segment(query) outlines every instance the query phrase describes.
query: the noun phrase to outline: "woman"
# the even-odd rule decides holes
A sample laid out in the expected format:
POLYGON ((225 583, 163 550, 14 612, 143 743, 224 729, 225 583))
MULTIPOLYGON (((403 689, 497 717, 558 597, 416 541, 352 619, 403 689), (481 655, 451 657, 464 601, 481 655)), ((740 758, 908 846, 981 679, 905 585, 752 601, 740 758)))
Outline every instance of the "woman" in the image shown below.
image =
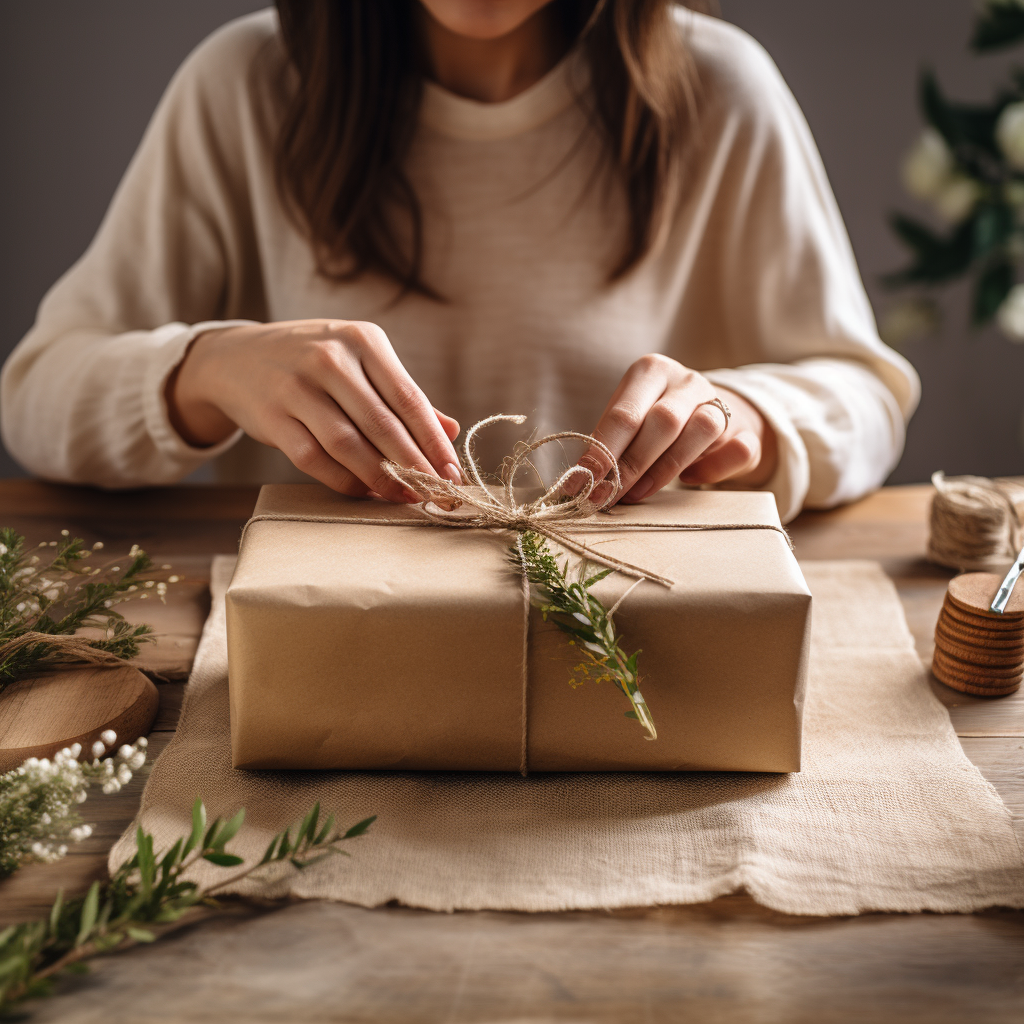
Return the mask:
MULTIPOLYGON (((382 457, 456 479, 458 427, 495 412, 529 412, 534 430, 592 430, 621 461, 624 501, 639 501, 672 481, 770 488, 783 517, 857 498, 880 484, 898 459, 919 386, 910 365, 880 343, 840 217, 806 124, 769 57, 737 28, 660 0, 282 0, 277 9, 232 22, 201 45, 174 78, 88 252, 45 297, 36 324, 3 368, 2 404, 4 443, 27 468, 45 477, 117 487, 172 482, 214 459, 223 479, 281 479, 286 463, 344 493, 411 499, 379 472, 382 457)), ((497 435, 488 454, 492 465, 511 442, 497 435)), ((592 451, 581 460, 600 474, 608 469, 592 451)))

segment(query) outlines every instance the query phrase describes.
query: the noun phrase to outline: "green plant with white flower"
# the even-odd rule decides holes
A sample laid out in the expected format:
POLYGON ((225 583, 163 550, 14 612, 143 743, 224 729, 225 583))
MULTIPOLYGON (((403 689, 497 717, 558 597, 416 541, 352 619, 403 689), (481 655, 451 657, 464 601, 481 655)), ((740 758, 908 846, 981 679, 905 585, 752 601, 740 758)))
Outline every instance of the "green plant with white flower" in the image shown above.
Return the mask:
POLYGON ((147 739, 141 738, 131 745, 122 745, 113 755, 104 756, 116 746, 117 734, 107 729, 91 747, 92 759, 81 759, 82 747, 77 743, 57 753, 51 758, 30 758, 19 767, 0 776, 0 879, 8 877, 27 862, 53 863, 68 853, 69 845, 85 840, 92 832, 92 826, 84 823, 77 807, 86 800, 90 786, 99 786, 104 794, 117 793, 146 763, 147 739))
MULTIPOLYGON (((913 292, 882 319, 882 336, 893 345, 933 332, 941 320, 933 289, 959 278, 972 278, 971 322, 978 327, 994 321, 1009 339, 1024 343, 1024 285, 1016 282, 1024 260, 1024 69, 1017 70, 989 104, 960 104, 945 98, 933 73, 925 71, 920 80, 920 103, 927 125, 902 165, 903 183, 910 194, 929 204, 943 228, 937 231, 922 221, 899 213, 891 218, 891 226, 912 253, 910 265, 885 279, 894 288, 913 288, 913 292)), ((987 0, 977 13, 971 47, 980 54, 1024 42, 1024 0, 987 0)))
POLYGON ((91 558, 103 548, 102 542, 87 548, 82 540, 63 530, 59 540, 40 543, 37 548, 26 548, 24 538, 11 528, 0 528, 0 692, 14 680, 67 663, 104 657, 110 660, 131 658, 138 653, 139 645, 152 639, 150 626, 128 624, 116 607, 129 599, 165 599, 168 585, 179 581, 177 576, 158 577, 172 566, 164 564, 156 574, 150 557, 135 544, 125 559, 118 559, 101 566, 91 564, 91 558), (91 630, 93 635, 75 636, 82 630, 91 630))

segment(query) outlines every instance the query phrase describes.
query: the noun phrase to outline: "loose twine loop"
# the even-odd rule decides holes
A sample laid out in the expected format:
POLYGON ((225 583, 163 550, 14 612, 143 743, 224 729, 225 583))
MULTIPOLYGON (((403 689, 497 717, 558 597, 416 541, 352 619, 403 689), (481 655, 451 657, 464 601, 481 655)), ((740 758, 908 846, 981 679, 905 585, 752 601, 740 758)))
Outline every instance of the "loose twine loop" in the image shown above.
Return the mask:
MULTIPOLYGON (((518 442, 502 467, 500 496, 493 493, 485 484, 474 451, 474 441, 479 430, 497 422, 524 423, 526 416, 497 414, 481 420, 468 430, 463 445, 464 471, 470 479, 472 486, 458 485, 412 468, 405 468, 387 460, 381 467, 388 476, 423 499, 420 508, 429 519, 442 525, 466 528, 494 528, 514 531, 522 559, 521 533, 531 530, 589 560, 637 578, 671 586, 673 581, 657 573, 595 550, 573 538, 561 524, 570 523, 581 525, 603 510, 621 488, 621 476, 617 460, 607 446, 591 436, 573 431, 564 431, 545 436, 530 443, 518 442), (528 457, 541 446, 565 439, 582 440, 599 449, 609 461, 611 467, 608 478, 599 481, 591 470, 581 465, 570 467, 538 498, 520 504, 513 489, 520 469, 528 468, 537 473, 528 457), (568 495, 565 488, 573 478, 582 478, 582 485, 575 495, 568 495), (599 489, 604 491, 603 499, 597 501, 594 496, 599 489)), ((603 524, 613 529, 614 523, 603 524)))
MULTIPOLYGON (((598 518, 622 488, 618 461, 609 449, 593 436, 569 430, 548 435, 529 443, 518 442, 501 469, 501 491, 496 495, 485 485, 472 445, 479 430, 497 422, 524 423, 526 416, 498 414, 481 420, 468 430, 463 445, 464 471, 471 485, 458 485, 414 469, 405 468, 389 461, 381 463, 384 473, 423 499, 419 509, 436 525, 460 528, 497 528, 516 532, 532 531, 593 562, 640 580, 649 580, 670 588, 674 583, 669 578, 589 547, 573 537, 569 530, 670 530, 674 531, 769 530, 780 533, 792 549, 788 534, 781 527, 762 523, 655 523, 649 524, 621 523, 611 518, 598 518), (564 439, 578 439, 602 451, 611 466, 606 478, 598 480, 592 471, 578 464, 568 469, 538 498, 520 504, 515 495, 515 478, 522 468, 538 473, 528 457, 541 446, 564 439), (582 478, 582 486, 574 496, 567 495, 566 484, 574 478, 582 478), (604 492, 600 499, 594 498, 598 489, 604 492)), ((521 540, 516 542, 522 556, 521 540)))
POLYGON ((1014 558, 1024 543, 1024 486, 976 476, 947 477, 939 470, 930 478, 936 490, 932 498, 927 558, 934 563, 962 571, 984 571, 998 568, 1014 558))

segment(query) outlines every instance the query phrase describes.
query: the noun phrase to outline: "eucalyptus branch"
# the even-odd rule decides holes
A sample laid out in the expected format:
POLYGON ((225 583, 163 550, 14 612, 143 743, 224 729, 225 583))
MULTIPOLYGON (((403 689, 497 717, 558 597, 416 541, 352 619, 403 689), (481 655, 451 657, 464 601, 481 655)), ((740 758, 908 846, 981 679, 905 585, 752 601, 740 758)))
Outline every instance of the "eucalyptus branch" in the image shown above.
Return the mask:
POLYGON ((41 543, 36 549, 26 549, 23 537, 11 528, 0 528, 0 692, 14 680, 78 659, 65 643, 47 642, 45 636, 68 637, 83 629, 99 630, 101 637, 82 640, 91 649, 127 659, 137 655, 140 644, 153 639, 149 625, 127 623, 116 606, 130 599, 164 599, 168 584, 179 581, 177 575, 159 579, 150 557, 135 544, 125 559, 94 567, 89 560, 104 547, 100 542, 88 549, 80 538, 73 538, 63 529, 60 540, 41 543))
POLYGON ((339 845, 366 833, 376 816, 367 818, 342 833, 336 830, 333 814, 321 821, 320 804, 316 804, 299 824, 273 837, 261 860, 212 885, 202 886, 184 877, 200 859, 224 868, 243 866, 244 860, 225 848, 244 824, 244 808, 226 821, 219 818, 208 824, 205 806, 198 798, 192 808, 192 831, 160 856, 155 855, 153 836, 138 827, 135 854, 121 865, 105 885, 95 881, 85 896, 66 902, 60 892, 47 918, 8 927, 0 933, 0 1011, 52 991, 52 978, 63 972, 84 972, 89 958, 155 940, 190 913, 223 910, 212 894, 274 865, 287 864, 300 871, 332 855, 349 855, 339 845))
POLYGON ((542 537, 530 531, 521 533, 511 548, 511 562, 523 571, 536 593, 536 603, 546 621, 550 621, 570 637, 569 642, 580 650, 584 660, 574 667, 570 685, 576 687, 588 680, 597 683, 612 681, 630 701, 631 710, 625 713, 627 717, 638 720, 646 731, 645 739, 656 740, 657 733, 650 711, 640 692, 637 664, 640 650, 628 656, 621 648, 613 617, 618 605, 608 610, 589 590, 615 570, 605 569, 591 573, 585 560, 580 563, 574 580, 570 579, 568 557, 561 567, 542 537))

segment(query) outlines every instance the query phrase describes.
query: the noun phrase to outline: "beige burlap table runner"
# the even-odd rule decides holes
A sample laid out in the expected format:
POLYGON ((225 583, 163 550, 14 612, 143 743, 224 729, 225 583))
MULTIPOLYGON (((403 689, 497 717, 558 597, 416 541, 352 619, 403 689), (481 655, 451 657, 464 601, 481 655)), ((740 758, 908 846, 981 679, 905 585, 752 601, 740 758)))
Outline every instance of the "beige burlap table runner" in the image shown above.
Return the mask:
MULTIPOLYGON (((246 826, 231 846, 243 856, 259 858, 271 835, 300 818, 316 799, 346 826, 374 813, 380 818, 349 858, 333 858, 258 888, 262 894, 335 899, 372 907, 393 900, 422 908, 539 911, 701 902, 744 888, 761 904, 790 914, 839 915, 875 910, 967 912, 995 905, 1024 908, 1024 860, 1003 801, 962 752, 945 710, 930 691, 893 586, 876 564, 864 562, 813 562, 802 565, 814 597, 812 654, 805 723, 804 771, 790 776, 731 773, 514 775, 510 774, 240 771, 230 767, 224 592, 235 560, 221 556, 214 563, 213 601, 175 736, 158 760, 144 792, 139 820, 164 848, 190 829, 190 804, 200 794, 213 815, 247 807, 246 826)), ((133 853, 134 825, 110 852, 112 866, 133 853)), ((212 880, 222 870, 203 864, 201 869, 212 880)), ((238 891, 258 891, 248 880, 238 891)))

